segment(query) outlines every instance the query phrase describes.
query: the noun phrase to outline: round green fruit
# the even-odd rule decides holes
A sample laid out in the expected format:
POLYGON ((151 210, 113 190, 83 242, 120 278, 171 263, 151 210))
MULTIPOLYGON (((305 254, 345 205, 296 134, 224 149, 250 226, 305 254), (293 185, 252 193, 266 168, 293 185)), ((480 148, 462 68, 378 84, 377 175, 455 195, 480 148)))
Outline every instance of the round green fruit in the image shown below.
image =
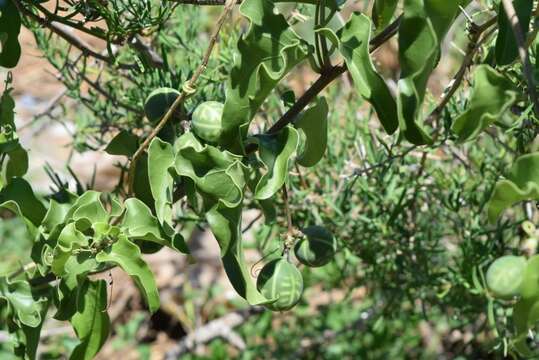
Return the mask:
POLYGON ((152 123, 158 122, 167 112, 171 106, 180 94, 180 92, 172 88, 162 87, 164 88, 159 88, 151 92, 146 99, 144 106, 144 110, 147 117, 152 123))
POLYGON ((527 262, 525 257, 508 255, 496 259, 490 266, 486 274, 486 279, 487 285, 493 295, 498 298, 505 299, 509 299, 519 294, 527 262))
POLYGON ((263 296, 269 299, 277 299, 272 303, 264 306, 274 311, 282 311, 289 310, 298 303, 303 291, 303 279, 299 270, 293 264, 282 258, 273 260, 266 264, 262 269, 257 279, 257 288, 263 296))
POLYGON ((325 265, 333 259, 337 248, 337 244, 333 235, 326 228, 319 226, 309 226, 301 231, 307 236, 296 243, 294 250, 297 260, 303 264, 310 267, 319 267, 325 265))
POLYGON ((207 142, 212 143, 216 143, 218 142, 222 132, 222 122, 223 104, 215 101, 206 101, 197 106, 192 115, 192 128, 196 135, 207 142))

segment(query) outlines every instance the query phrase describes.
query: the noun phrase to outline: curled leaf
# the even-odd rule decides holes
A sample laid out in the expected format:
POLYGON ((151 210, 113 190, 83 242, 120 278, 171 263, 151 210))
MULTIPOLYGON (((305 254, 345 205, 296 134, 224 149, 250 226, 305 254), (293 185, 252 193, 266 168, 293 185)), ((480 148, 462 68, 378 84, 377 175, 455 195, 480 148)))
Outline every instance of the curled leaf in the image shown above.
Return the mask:
POLYGON ((283 15, 274 13, 274 4, 272 0, 245 0, 240 7, 240 11, 251 23, 249 31, 238 43, 239 58, 231 71, 226 88, 226 100, 224 105, 222 122, 223 130, 220 141, 223 147, 235 153, 242 153, 242 141, 246 137, 248 126, 265 99, 280 81, 293 67, 306 58, 309 52, 307 44, 302 41, 289 26, 283 15))
POLYGON ((405 138, 412 143, 418 145, 429 144, 432 140, 423 127, 422 104, 425 96, 428 79, 440 58, 440 45, 445 35, 458 11, 459 7, 464 1, 405 0, 404 1, 404 13, 402 22, 399 28, 399 59, 401 67, 401 75, 398 85, 399 94, 397 98, 397 105, 399 120, 399 125, 405 138))
POLYGON ((40 225, 46 213, 46 208, 36 197, 30 185, 23 178, 13 178, 13 180, 0 191, 0 207, 7 208, 22 217, 36 227, 40 225))
POLYGON ((264 297, 257 289, 254 282, 249 273, 244 257, 244 253, 242 244, 241 225, 241 219, 242 209, 241 204, 234 208, 229 208, 221 204, 217 204, 206 213, 206 218, 213 234, 217 240, 221 249, 221 255, 223 264, 228 278, 232 285, 239 295, 246 299, 249 304, 254 305, 264 304, 272 301, 264 297))
POLYGON ((273 135, 258 135, 252 140, 258 144, 260 158, 266 168, 267 172, 262 175, 255 188, 255 198, 260 200, 267 199, 274 195, 284 184, 288 175, 288 166, 290 158, 295 152, 298 146, 299 136, 298 132, 292 126, 287 126, 277 134, 273 135))
POLYGON ((227 207, 235 207, 243 200, 243 189, 245 185, 244 172, 244 166, 241 162, 242 158, 227 151, 222 151, 215 147, 208 145, 203 146, 198 141, 191 133, 186 133, 180 137, 175 146, 177 150, 175 165, 176 173, 180 176, 189 178, 193 181, 197 191, 203 198, 205 204, 209 209, 215 202, 221 202, 227 207))
POLYGON ((469 103, 466 111, 457 117, 454 122, 451 129, 457 136, 459 142, 469 141, 478 136, 480 132, 484 130, 501 116, 511 105, 515 100, 517 94, 511 81, 499 73, 494 69, 487 65, 480 65, 476 67, 474 74, 474 83, 469 103))
POLYGON ((4 300, 8 305, 11 311, 15 314, 15 318, 23 324, 30 327, 36 327, 40 325, 42 321, 41 307, 41 303, 47 301, 43 298, 36 298, 33 293, 29 282, 18 280, 10 282, 6 277, 0 277, 0 300, 4 300))
POLYGON ((487 208, 489 221, 494 223, 502 211, 520 201, 527 200, 539 200, 539 151, 521 156, 515 162, 507 175, 507 180, 502 180, 497 182, 488 204, 487 208))
POLYGON ((110 247, 98 253, 95 259, 99 262, 110 262, 118 265, 128 274, 132 277, 142 293, 148 305, 151 312, 155 312, 160 307, 159 295, 153 274, 149 267, 142 258, 140 248, 130 241, 125 236, 120 235, 115 243, 110 247))
POLYGON ((175 157, 172 145, 158 138, 154 138, 151 143, 148 150, 148 175, 151 193, 155 201, 155 209, 157 217, 162 224, 166 223, 170 225, 172 222, 172 216, 173 188, 174 182, 169 169, 174 169, 175 157))
POLYGON ((344 58, 355 85, 360 95, 372 104, 386 132, 392 134, 398 128, 397 107, 395 101, 389 90, 384 80, 375 68, 370 55, 369 48, 369 44, 371 33, 371 22, 369 18, 363 14, 358 13, 354 13, 344 27, 336 34, 331 30, 327 28, 318 30, 324 35, 337 47, 344 58))

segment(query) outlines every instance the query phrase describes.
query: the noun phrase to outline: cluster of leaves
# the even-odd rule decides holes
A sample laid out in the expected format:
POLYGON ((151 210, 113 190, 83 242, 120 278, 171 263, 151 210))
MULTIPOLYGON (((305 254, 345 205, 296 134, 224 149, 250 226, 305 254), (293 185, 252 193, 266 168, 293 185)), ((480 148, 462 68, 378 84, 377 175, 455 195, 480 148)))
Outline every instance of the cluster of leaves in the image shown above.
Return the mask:
MULTIPOLYGON (((459 311, 477 312, 489 296, 480 276, 483 264, 507 249, 498 243, 515 224, 499 222, 492 231, 479 214, 485 209, 492 224, 505 209, 520 201, 539 198, 539 154, 515 131, 521 124, 534 129, 533 105, 527 105, 523 71, 513 64, 519 55, 511 35, 513 31, 500 3, 496 17, 471 29, 491 50, 473 70, 473 86, 466 104, 450 103, 455 111, 446 111, 443 126, 432 126, 439 112, 424 115, 428 80, 440 60, 443 40, 459 12, 470 1, 403 0, 403 14, 395 17, 398 1, 376 0, 373 19, 362 13, 353 13, 347 21, 338 21, 342 4, 326 0, 306 7, 315 18, 304 37, 270 0, 245 0, 239 9, 249 28, 238 40, 235 52, 220 54, 227 71, 215 71, 193 97, 168 119, 170 90, 151 94, 168 98, 142 110, 147 89, 172 87, 172 99, 179 98, 188 74, 199 64, 195 55, 179 69, 169 55, 177 44, 198 56, 202 52, 180 42, 189 30, 172 19, 164 26, 176 7, 169 2, 161 3, 122 0, 73 2, 71 13, 52 13, 38 2, 1 0, 0 16, 11 19, 0 24, 0 66, 13 67, 21 54, 17 38, 21 19, 34 33, 49 61, 59 70, 70 93, 101 119, 99 135, 120 129, 105 151, 130 159, 130 189, 107 194, 89 190, 76 194, 62 188, 44 204, 23 177, 27 170, 27 154, 17 141, 8 81, 0 103, 1 154, 6 163, 0 194, 0 206, 23 218, 34 241, 32 252, 33 270, 0 279, 0 298, 6 306, 2 311, 19 356, 35 358, 40 330, 50 305, 56 308, 55 318, 70 321, 80 341, 71 358, 93 358, 109 335, 106 282, 89 277, 112 266, 120 266, 137 283, 151 312, 159 308, 159 297, 152 273, 140 256, 166 246, 183 253, 189 252, 174 215, 176 203, 182 202, 210 228, 219 244, 223 266, 236 292, 252 305, 264 305, 273 309, 288 309, 300 299, 303 279, 287 257, 295 239, 293 226, 325 225, 338 235, 342 248, 362 260, 369 287, 379 289, 386 310, 411 298, 432 306, 440 303, 453 305, 459 311), (286 88, 283 98, 284 115, 271 128, 252 134, 253 124, 276 90, 285 88, 283 79, 299 66, 308 64, 321 76, 316 83, 328 83, 347 70, 359 95, 371 104, 385 133, 376 146, 370 126, 351 132, 371 147, 362 153, 362 163, 373 163, 372 168, 354 169, 346 181, 310 170, 317 189, 289 176, 291 167, 315 168, 326 154, 334 168, 348 160, 341 148, 326 150, 328 142, 328 114, 336 110, 319 93, 323 86, 298 99, 286 88), (261 272, 258 286, 254 283, 244 258, 241 223, 244 208, 259 207, 269 225, 267 231, 282 254, 269 270, 261 272), (398 34, 400 73, 395 96, 374 65, 370 52, 394 33, 398 34), (496 147, 496 140, 483 149, 464 144, 474 141, 494 124, 505 130, 510 139, 519 143, 519 150, 499 158, 482 155, 496 147), (430 150, 452 146, 451 142, 463 147, 469 146, 471 161, 447 173, 451 166, 425 166, 430 150), (108 43, 104 53, 88 49, 49 21, 57 21, 108 43), (146 148, 137 129, 145 126, 143 112, 152 121, 169 121, 146 148), (500 173, 500 158, 516 158, 506 179, 494 184, 500 173), (445 250, 441 238, 458 238, 458 256, 445 250), (71 21, 73 14, 85 16, 85 24, 103 20, 107 30, 71 21), (94 58, 106 64, 105 70, 91 76, 94 58), (225 100, 201 111, 201 99, 221 100, 225 100), (154 35, 157 54, 140 37, 154 35), (419 161, 411 161, 408 155, 426 145, 419 161), (432 226, 433 221, 454 224, 456 231, 432 226), (299 197, 307 197, 314 192, 313 206, 302 206, 299 197), (274 235, 287 218, 287 236, 274 235), (392 152, 404 142, 413 144, 398 155, 392 152), (84 97, 79 90, 84 81, 92 90, 84 97), (522 109, 522 116, 516 121, 508 110, 522 109), (479 180, 462 180, 472 171, 479 173, 479 180), (442 191, 446 187, 465 189, 463 193, 442 191), (285 201, 280 205, 278 193, 284 188, 285 201), (287 186, 294 188, 289 205, 287 186), (486 31, 498 27, 497 37, 486 31), (125 46, 117 54, 112 45, 125 46), (476 216, 461 213, 468 207, 476 216), (341 58, 343 65, 331 64, 341 58), (276 293, 276 283, 284 288, 276 293)), ((522 31, 528 33, 533 1, 516 1, 522 31)), ((319 264, 299 244, 296 255, 306 263, 319 264)), ((515 333, 520 337, 536 320, 529 310, 526 324, 515 333)), ((235 41, 235 37, 225 37, 224 44, 235 41)), ((185 12, 191 20, 196 9, 185 12)), ((106 142, 98 136, 97 146, 106 142)))

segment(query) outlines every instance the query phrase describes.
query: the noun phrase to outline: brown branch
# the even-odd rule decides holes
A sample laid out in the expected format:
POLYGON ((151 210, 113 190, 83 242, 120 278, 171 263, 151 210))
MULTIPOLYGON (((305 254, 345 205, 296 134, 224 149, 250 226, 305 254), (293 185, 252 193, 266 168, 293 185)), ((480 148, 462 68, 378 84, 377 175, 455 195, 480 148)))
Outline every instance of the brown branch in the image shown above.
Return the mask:
MULTIPOLYGON (((51 12, 43 6, 37 2, 33 2, 32 5, 45 15, 47 22, 55 21, 78 30, 87 34, 93 36, 102 40, 107 41, 107 39, 104 33, 105 31, 104 29, 96 27, 90 29, 82 25, 82 23, 70 21, 61 16, 51 12)), ((114 41, 115 44, 120 44, 120 41, 114 41)))
POLYGON ((174 102, 149 136, 145 140, 137 150, 133 156, 128 175, 128 197, 133 194, 134 179, 137 161, 144 152, 150 143, 166 124, 176 110, 178 108, 182 105, 187 96, 188 96, 195 91, 195 86, 198 79, 205 70, 214 47, 217 41, 221 28, 230 12, 231 12, 237 0, 227 0, 224 8, 214 27, 209 43, 201 63, 196 70, 188 82, 184 86, 179 96, 174 102))
POLYGON ((164 67, 164 61, 160 55, 150 46, 144 43, 140 36, 135 35, 129 43, 131 47, 140 53, 153 67, 162 68, 164 67))
POLYGON ((518 46, 518 51, 521 62, 523 66, 523 69, 527 84, 527 91, 531 102, 532 100, 535 115, 539 117, 539 102, 537 97, 536 86, 533 74, 533 70, 530 62, 526 45, 526 42, 522 28, 519 23, 519 20, 512 2, 512 0, 501 0, 508 19, 511 25, 514 36, 518 46))

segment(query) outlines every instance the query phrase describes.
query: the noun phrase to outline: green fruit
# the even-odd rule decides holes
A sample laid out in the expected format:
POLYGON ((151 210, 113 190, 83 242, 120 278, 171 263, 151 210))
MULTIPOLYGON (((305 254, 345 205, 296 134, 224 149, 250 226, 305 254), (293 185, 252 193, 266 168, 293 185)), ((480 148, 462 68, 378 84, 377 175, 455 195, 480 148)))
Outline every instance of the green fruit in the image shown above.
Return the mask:
POLYGON ((297 258, 301 263, 310 267, 319 267, 325 265, 332 260, 335 254, 337 247, 336 241, 333 235, 326 229, 320 226, 311 226, 301 231, 307 236, 305 238, 296 243, 294 250, 297 258))
POLYGON ((223 104, 215 101, 207 101, 200 104, 195 110, 192 115, 192 128, 196 135, 202 139, 210 143, 216 143, 219 141, 222 131, 222 122, 223 104))
POLYGON ((519 294, 523 278, 527 263, 526 259, 523 257, 508 255, 497 259, 492 263, 487 271, 486 278, 487 285, 493 295, 498 298, 505 299, 509 299, 519 294))
POLYGON ((170 88, 163 87, 153 90, 146 99, 144 106, 144 110, 147 117, 152 123, 158 122, 166 113, 177 98, 180 94, 180 92, 174 89, 170 88))
POLYGON ((257 279, 257 288, 263 296, 269 299, 277 299, 272 303, 264 306, 274 311, 283 311, 291 309, 299 300, 303 291, 303 279, 299 270, 293 264, 282 258, 273 260, 264 266, 257 279))

